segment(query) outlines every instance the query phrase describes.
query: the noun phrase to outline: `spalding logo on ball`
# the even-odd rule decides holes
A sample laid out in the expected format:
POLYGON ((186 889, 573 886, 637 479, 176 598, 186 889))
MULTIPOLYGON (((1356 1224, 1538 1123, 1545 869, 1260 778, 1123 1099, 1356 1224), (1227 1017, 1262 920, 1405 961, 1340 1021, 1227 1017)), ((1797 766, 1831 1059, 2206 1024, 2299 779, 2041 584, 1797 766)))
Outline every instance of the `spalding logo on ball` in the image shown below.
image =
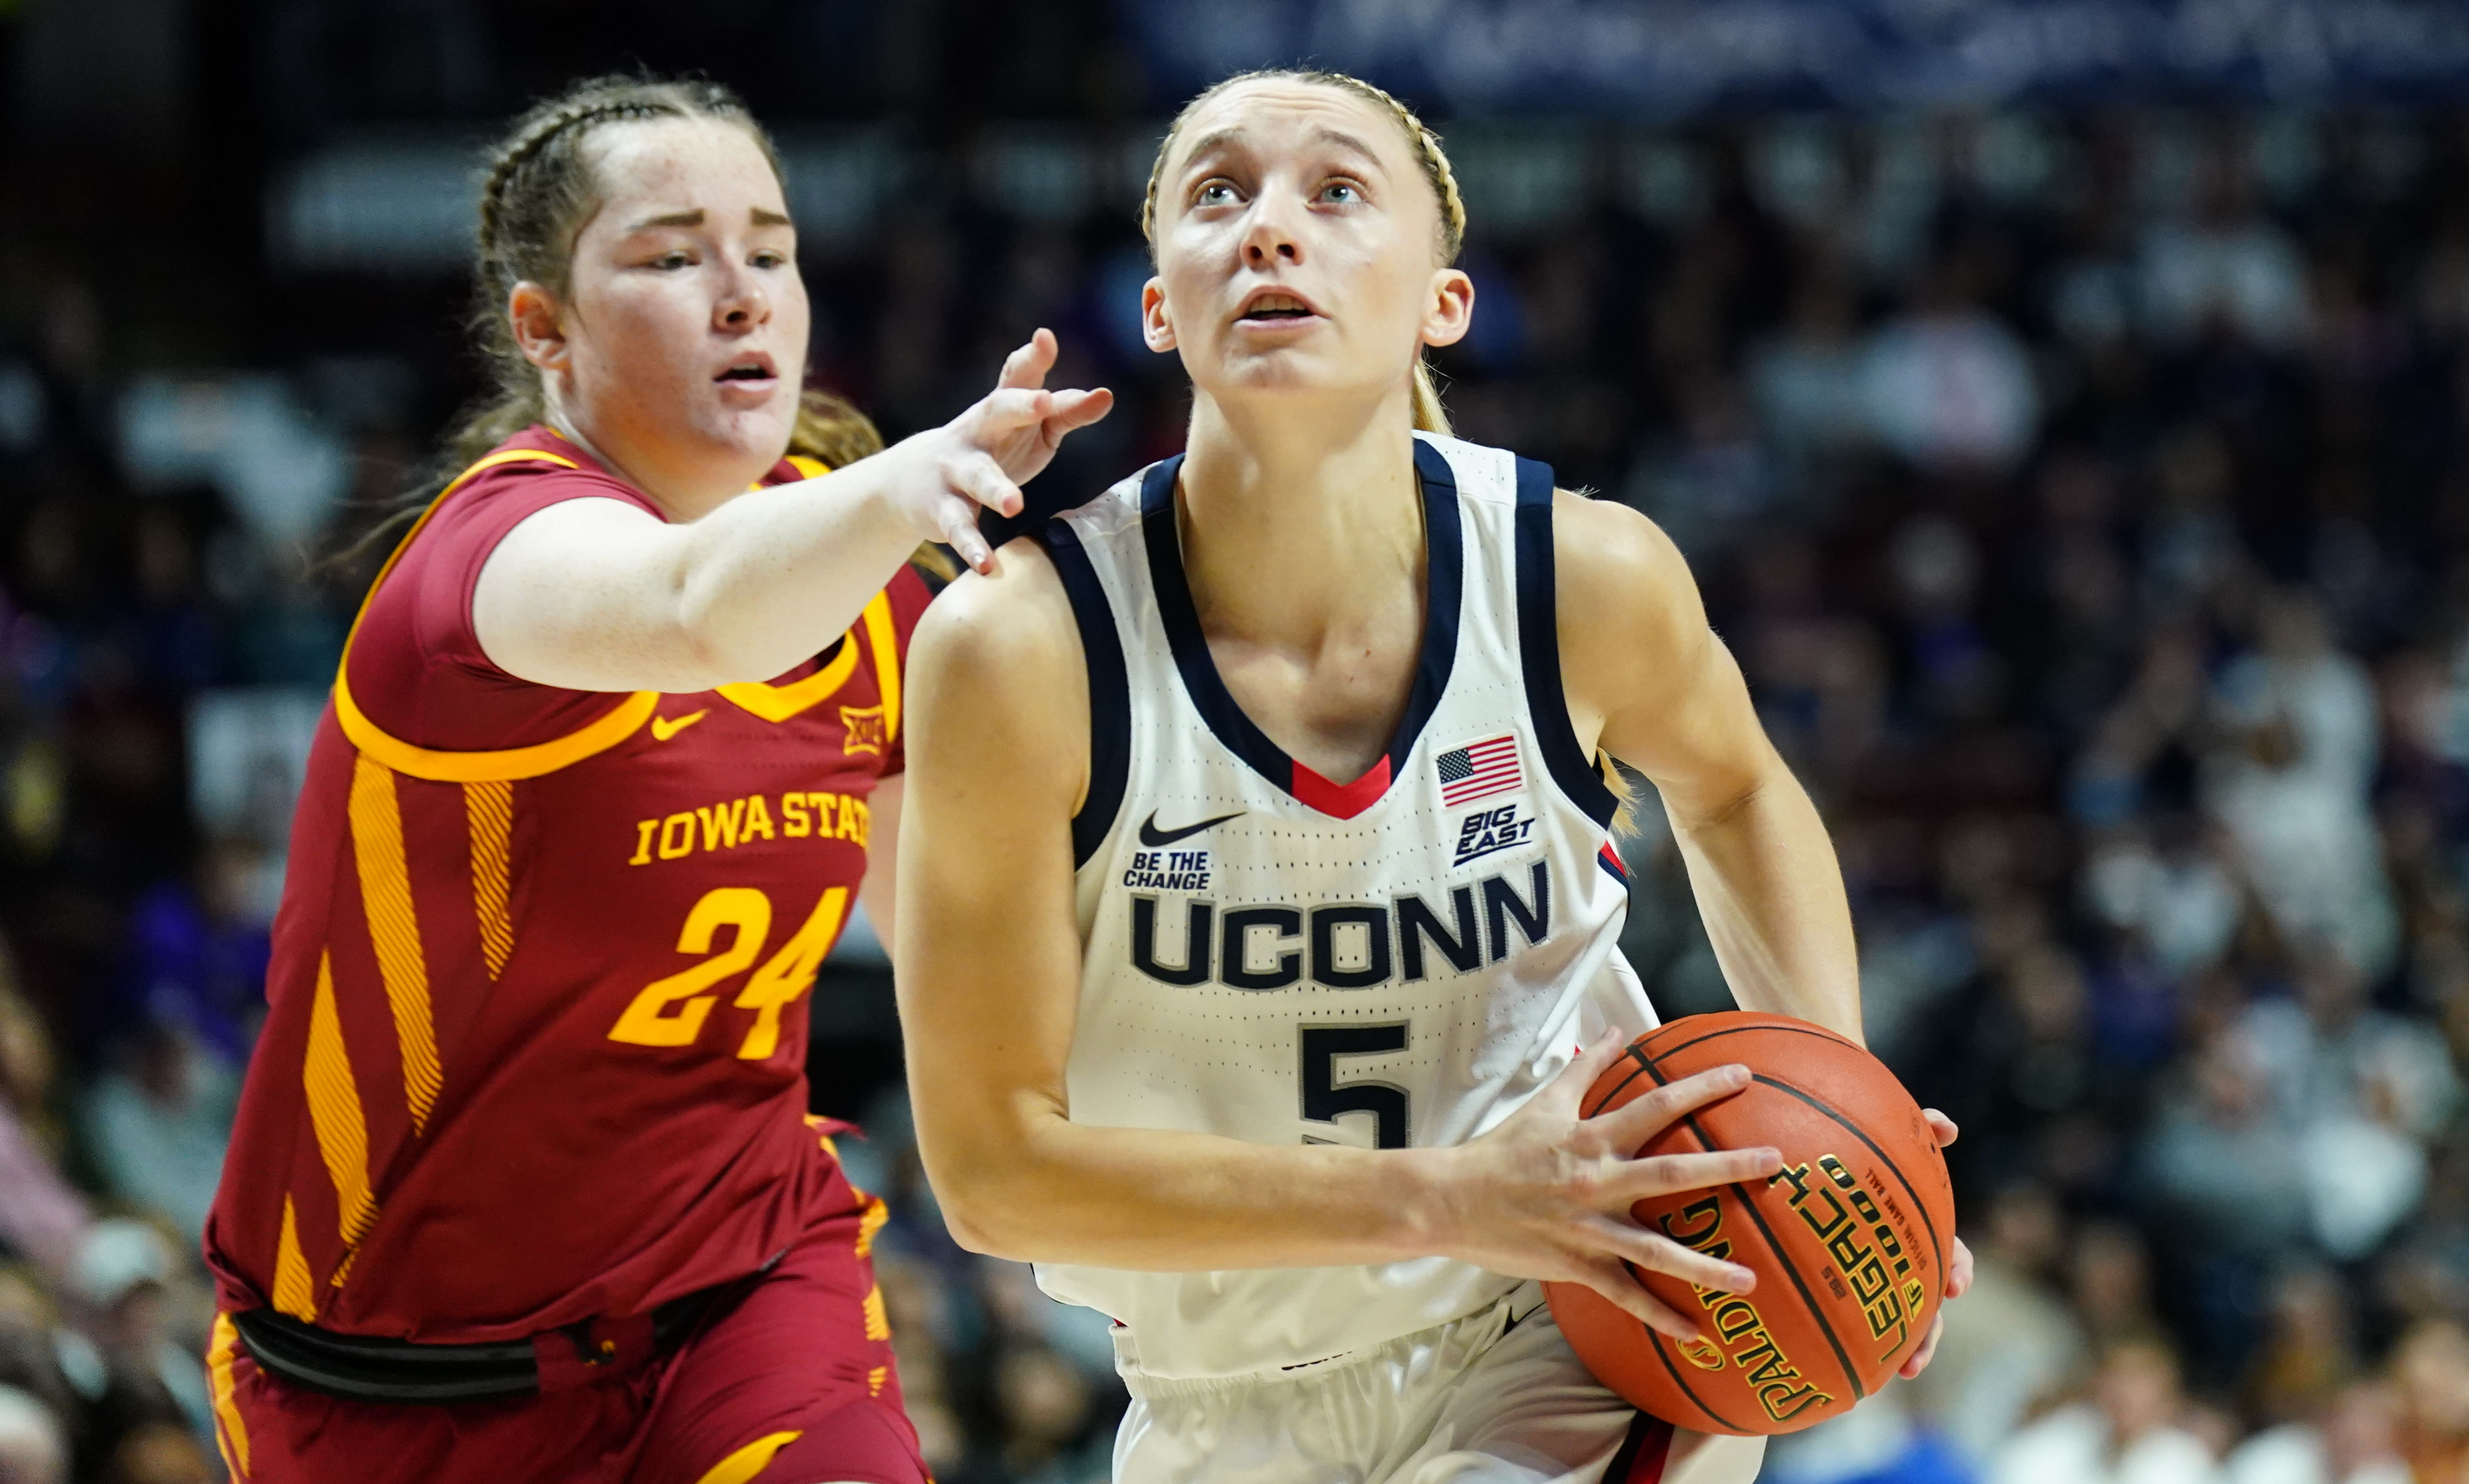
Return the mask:
POLYGON ((1546 1285, 1554 1316, 1579 1355, 1604 1384, 1651 1416, 1700 1431, 1746 1436, 1794 1432, 1844 1412, 1883 1384, 1925 1340, 1945 1288, 1954 1238, 1952 1194, 1943 1158, 1918 1106, 1882 1064, 1846 1037, 1791 1017, 1728 1011, 1686 1017, 1637 1039, 1588 1092, 1582 1110, 1593 1118, 1676 1079, 1729 1062, 1747 1065, 1754 1080, 1740 1093, 1675 1122, 1636 1153, 1648 1156, 1773 1146, 1785 1161, 1777 1176, 1637 1202, 1634 1218, 1681 1244, 1757 1272, 1754 1291, 1737 1296, 1631 1266, 1631 1276, 1667 1306, 1698 1323, 1703 1341, 1675 1343, 1581 1284, 1546 1285))

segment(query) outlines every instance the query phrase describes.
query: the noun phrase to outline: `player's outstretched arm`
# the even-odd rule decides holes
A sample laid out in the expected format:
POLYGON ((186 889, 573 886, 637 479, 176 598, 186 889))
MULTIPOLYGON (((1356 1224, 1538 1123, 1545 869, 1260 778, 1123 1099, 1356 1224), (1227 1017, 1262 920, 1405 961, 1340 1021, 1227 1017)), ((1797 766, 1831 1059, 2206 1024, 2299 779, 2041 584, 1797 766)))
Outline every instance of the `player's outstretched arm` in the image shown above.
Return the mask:
POLYGON ((1654 523, 1626 507, 1562 493, 1556 499, 1554 523, 1560 643, 1567 693, 1578 734, 1650 778, 1663 798, 1713 946, 1733 991, 1743 1007, 1808 1019, 1860 1041, 1862 1032, 1853 926, 1838 862, 1816 808, 1763 730, 1736 661, 1708 624, 1699 593, 1680 553, 1654 523))
POLYGON ((908 777, 900 848, 896 975, 920 1149, 948 1222, 962 1244, 1005 1257, 1158 1271, 1350 1264, 1441 1254, 1509 1274, 1585 1282, 1643 1320, 1679 1337, 1696 1331, 1627 1277, 1623 1261, 1726 1290, 1746 1291, 1752 1275, 1639 1228, 1627 1212, 1647 1196, 1768 1175, 1780 1167, 1773 1149, 1638 1160, 1627 1156, 1671 1121, 1746 1083, 1740 1067, 1700 1074, 1594 1121, 1578 1119, 1579 1099, 1621 1049, 1614 1035, 1584 1051, 1554 1083, 1487 1136, 1462 1148, 1391 1150, 1255 1145, 1205 1134, 1086 1125, 1073 1122, 1066 1080, 1081 983, 1070 824, 1087 782, 1088 706, 1085 670, 1066 596, 1043 554, 1019 542, 1001 552, 991 576, 963 576, 929 611, 913 641, 908 683, 908 777))
POLYGON ((473 593, 472 619, 491 661, 519 679, 570 689, 689 693, 727 683, 769 680, 813 655, 843 632, 923 538, 950 542, 974 568, 991 559, 974 522, 981 506, 1016 514, 1022 483, 1043 469, 1065 435, 1104 416, 1113 402, 1108 390, 1044 390, 1057 350, 1052 336, 1044 329, 1007 359, 995 390, 951 422, 819 478, 748 492, 692 522, 667 523, 619 499, 575 499, 549 506, 519 522, 492 550, 473 593))

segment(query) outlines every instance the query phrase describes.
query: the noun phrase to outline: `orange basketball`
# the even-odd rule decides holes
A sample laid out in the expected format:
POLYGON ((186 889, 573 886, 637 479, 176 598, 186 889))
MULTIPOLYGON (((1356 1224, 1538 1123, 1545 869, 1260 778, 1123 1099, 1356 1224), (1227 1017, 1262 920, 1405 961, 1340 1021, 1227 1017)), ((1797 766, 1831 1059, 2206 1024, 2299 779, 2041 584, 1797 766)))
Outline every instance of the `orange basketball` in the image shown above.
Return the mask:
POLYGON ((1917 1105, 1883 1064, 1841 1035, 1789 1017, 1733 1011, 1685 1017, 1638 1039, 1590 1089, 1582 1108, 1592 1118, 1670 1081, 1729 1062, 1750 1067, 1755 1079, 1739 1094, 1680 1120, 1638 1151, 1641 1156, 1774 1146, 1786 1168, 1774 1178, 1638 1202, 1635 1219, 1677 1241, 1756 1271, 1754 1292, 1734 1297, 1633 1267, 1630 1274, 1663 1302, 1698 1324, 1706 1342, 1685 1347, 1651 1330, 1581 1284, 1547 1284, 1551 1309, 1564 1334, 1597 1377, 1632 1404, 1662 1420, 1705 1432, 1740 1435, 1792 1433, 1847 1410, 1880 1387, 1922 1345, 1942 1300, 1954 1237, 1952 1194, 1944 1161, 1917 1105))

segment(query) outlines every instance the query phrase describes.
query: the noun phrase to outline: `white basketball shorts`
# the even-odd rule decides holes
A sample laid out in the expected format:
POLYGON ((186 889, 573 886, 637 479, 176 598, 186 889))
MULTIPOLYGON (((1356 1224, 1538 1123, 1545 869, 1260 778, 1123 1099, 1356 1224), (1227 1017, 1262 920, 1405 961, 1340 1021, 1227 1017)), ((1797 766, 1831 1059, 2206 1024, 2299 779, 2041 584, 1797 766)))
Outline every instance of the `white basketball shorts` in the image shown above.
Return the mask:
POLYGON ((1765 1440, 1681 1434, 1640 1413, 1592 1378, 1557 1329, 1538 1284, 1529 1282, 1488 1310, 1391 1341, 1281 1373, 1184 1380, 1127 1375, 1133 1399, 1116 1441, 1113 1472, 1120 1484, 1749 1484, 1760 1469, 1765 1440))

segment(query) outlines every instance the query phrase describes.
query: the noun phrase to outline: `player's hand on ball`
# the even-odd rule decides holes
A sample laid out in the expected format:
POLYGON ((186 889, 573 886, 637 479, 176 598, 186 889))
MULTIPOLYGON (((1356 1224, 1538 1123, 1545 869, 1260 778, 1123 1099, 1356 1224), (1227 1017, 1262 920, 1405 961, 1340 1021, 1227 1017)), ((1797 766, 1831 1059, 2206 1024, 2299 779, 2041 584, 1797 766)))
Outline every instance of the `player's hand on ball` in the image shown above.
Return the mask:
POLYGON ((971 568, 983 573, 991 568, 991 552, 976 527, 980 506, 1013 516, 1023 507, 1020 486, 1044 469, 1066 435, 1105 416, 1115 400, 1110 390, 1046 390, 1042 384, 1058 357, 1055 336, 1042 327, 1006 359, 995 389, 948 424, 903 441, 892 454, 922 461, 921 479, 901 481, 900 503, 922 536, 949 543, 971 568))
POLYGON ((1672 1123, 1749 1084, 1748 1071, 1737 1065, 1715 1068, 1671 1083, 1597 1119, 1581 1118, 1581 1101, 1598 1077, 1621 1055, 1627 1038, 1615 1027, 1583 1051, 1555 1080, 1493 1130, 1446 1153, 1453 1158, 1443 1200, 1447 1253, 1503 1274, 1584 1284, 1648 1326, 1683 1342, 1699 1337, 1698 1326, 1656 1299, 1629 1274, 1631 1264, 1709 1288, 1746 1294, 1756 1283, 1751 1269, 1688 1248, 1635 1222, 1630 1208, 1639 1200, 1775 1175, 1782 1166, 1774 1148, 1642 1158, 1631 1155, 1672 1123))
MULTIPOLYGON (((1973 1260, 1967 1245, 1958 1238, 1954 1241, 1952 1258, 1949 1264, 1946 1296, 1949 1301, 1961 1297, 1971 1285, 1973 1275, 1973 1260)), ((1897 1373, 1905 1380, 1916 1378, 1929 1363, 1943 1334, 1945 1309, 1941 1306, 1922 1345, 1897 1373)), ((1922 1110, 1940 1149, 1953 1145, 1960 1133, 1957 1125, 1942 1112, 1933 1108, 1922 1110)))

